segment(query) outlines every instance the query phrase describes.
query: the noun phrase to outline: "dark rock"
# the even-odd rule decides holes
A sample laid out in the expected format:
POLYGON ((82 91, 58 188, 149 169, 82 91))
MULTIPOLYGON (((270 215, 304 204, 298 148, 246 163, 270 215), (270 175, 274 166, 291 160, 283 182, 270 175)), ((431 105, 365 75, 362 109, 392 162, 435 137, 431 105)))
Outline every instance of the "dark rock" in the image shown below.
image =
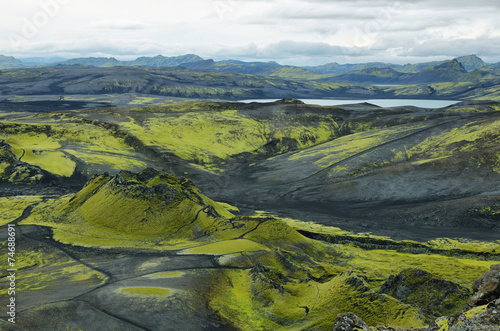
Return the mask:
POLYGON ((364 330, 370 330, 366 323, 358 317, 353 313, 349 313, 345 314, 341 314, 337 315, 335 325, 334 323, 333 331, 341 331, 364 330))
MULTIPOLYGON (((483 330, 481 331, 500 330, 500 311, 493 306, 485 308, 484 307, 477 307, 473 309, 448 318, 445 325, 446 330, 451 331, 460 331, 465 330, 476 331, 483 330)), ((429 328, 428 331, 437 331, 441 329, 434 326, 429 328)), ((445 319, 440 319, 444 321, 445 319)))
MULTIPOLYGON (((360 278, 352 272, 350 272, 350 271, 346 273, 351 277, 347 278, 347 283, 355 289, 361 293, 364 293, 370 291, 370 289, 366 284, 364 279, 360 278)), ((341 273, 341 275, 343 274, 345 273, 341 273)))
POLYGON ((483 274, 482 276, 475 280, 472 286, 473 291, 473 295, 469 298, 468 305, 471 307, 487 304, 496 300, 500 299, 500 264, 490 266, 490 270, 483 274))

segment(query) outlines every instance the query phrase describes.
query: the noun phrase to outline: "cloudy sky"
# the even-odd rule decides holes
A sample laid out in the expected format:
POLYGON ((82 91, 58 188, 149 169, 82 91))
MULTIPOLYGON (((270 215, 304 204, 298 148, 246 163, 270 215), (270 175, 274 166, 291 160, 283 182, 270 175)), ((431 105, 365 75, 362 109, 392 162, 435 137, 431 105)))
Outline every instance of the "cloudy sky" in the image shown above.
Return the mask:
POLYGON ((0 54, 18 57, 52 57, 111 56, 124 60, 160 54, 171 56, 194 53, 204 58, 268 61, 273 60, 283 64, 302 65, 314 65, 332 62, 347 63, 379 61, 403 64, 445 59, 474 53, 488 62, 500 62, 500 1, 496 0, 332 0, 108 0, 16 0, 3 4, 0 14, 0 54))

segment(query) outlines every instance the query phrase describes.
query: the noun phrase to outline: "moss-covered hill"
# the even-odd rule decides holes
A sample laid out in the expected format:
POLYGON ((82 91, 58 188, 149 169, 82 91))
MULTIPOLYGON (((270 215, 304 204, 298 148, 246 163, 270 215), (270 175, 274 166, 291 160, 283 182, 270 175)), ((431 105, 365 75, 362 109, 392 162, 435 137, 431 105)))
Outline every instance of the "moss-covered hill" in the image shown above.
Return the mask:
POLYGON ((76 195, 68 196, 36 208, 31 217, 39 223, 51 225, 62 232, 56 232, 56 237, 67 243, 80 243, 84 245, 106 237, 113 241, 115 235, 145 240, 151 243, 155 240, 166 240, 170 243, 185 242, 211 235, 227 226, 222 220, 231 218, 230 206, 214 202, 205 196, 187 179, 180 180, 171 175, 160 173, 150 168, 136 174, 124 171, 113 177, 106 175, 94 176, 76 195), (72 229, 67 234, 64 229, 72 229))

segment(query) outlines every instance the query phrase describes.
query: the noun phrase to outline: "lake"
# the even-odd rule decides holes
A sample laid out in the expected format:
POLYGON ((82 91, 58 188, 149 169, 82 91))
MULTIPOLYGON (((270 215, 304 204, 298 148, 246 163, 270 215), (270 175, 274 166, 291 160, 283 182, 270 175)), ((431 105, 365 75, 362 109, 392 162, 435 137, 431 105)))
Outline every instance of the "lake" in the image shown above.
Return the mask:
MULTIPOLYGON (((423 108, 442 108, 461 102, 454 100, 436 100, 414 99, 360 99, 356 100, 348 99, 350 100, 327 99, 299 99, 307 104, 312 104, 324 106, 335 106, 349 104, 354 104, 367 102, 382 107, 413 106, 423 108)), ((240 100, 239 102, 249 103, 252 102, 273 102, 279 99, 254 99, 252 100, 240 100)))

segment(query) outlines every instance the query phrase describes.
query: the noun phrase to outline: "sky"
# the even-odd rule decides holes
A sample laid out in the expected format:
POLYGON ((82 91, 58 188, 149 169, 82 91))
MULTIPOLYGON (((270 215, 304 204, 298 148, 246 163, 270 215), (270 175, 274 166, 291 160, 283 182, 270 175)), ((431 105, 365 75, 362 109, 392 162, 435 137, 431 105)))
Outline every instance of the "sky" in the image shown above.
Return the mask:
POLYGON ((3 4, 0 14, 0 54, 19 58, 34 57, 114 57, 120 60, 130 60, 142 56, 196 54, 206 59, 234 59, 246 61, 276 61, 282 64, 307 66, 335 62, 342 63, 387 62, 400 64, 442 60, 475 53, 487 62, 500 62, 500 1, 496 0, 410 0, 174 0, 16 0, 3 4))

